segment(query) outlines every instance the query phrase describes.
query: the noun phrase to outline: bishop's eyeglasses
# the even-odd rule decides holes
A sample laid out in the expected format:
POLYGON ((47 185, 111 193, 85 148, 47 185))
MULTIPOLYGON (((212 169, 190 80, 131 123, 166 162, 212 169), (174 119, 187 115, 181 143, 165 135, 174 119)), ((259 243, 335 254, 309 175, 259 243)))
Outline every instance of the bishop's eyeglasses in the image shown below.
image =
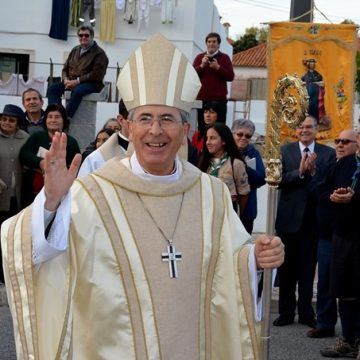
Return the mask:
POLYGON ((149 114, 144 114, 139 117, 139 118, 132 120, 136 123, 141 126, 147 128, 151 128, 153 125, 156 120, 162 129, 170 129, 181 123, 181 121, 177 119, 173 116, 169 114, 166 114, 156 118, 149 114))

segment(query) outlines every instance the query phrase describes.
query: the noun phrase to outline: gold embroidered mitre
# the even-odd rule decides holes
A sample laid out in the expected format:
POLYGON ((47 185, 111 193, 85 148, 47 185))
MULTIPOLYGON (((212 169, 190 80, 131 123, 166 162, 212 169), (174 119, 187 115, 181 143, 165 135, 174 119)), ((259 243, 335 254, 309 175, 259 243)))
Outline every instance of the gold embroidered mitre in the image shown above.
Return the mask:
POLYGON ((122 69, 118 78, 117 85, 120 94, 128 110, 144 105, 165 105, 173 107, 189 112, 201 86, 200 80, 192 65, 182 53, 168 40, 162 34, 156 34, 140 46, 130 57, 122 69))

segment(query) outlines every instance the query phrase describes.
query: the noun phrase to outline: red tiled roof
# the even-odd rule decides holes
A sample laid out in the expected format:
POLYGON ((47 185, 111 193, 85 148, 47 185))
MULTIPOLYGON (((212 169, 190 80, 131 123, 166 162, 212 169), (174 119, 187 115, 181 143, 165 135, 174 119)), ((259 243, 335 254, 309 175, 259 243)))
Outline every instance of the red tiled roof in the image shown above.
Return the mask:
POLYGON ((240 52, 232 56, 232 60, 233 66, 250 67, 266 67, 266 61, 267 43, 262 43, 256 46, 240 52))

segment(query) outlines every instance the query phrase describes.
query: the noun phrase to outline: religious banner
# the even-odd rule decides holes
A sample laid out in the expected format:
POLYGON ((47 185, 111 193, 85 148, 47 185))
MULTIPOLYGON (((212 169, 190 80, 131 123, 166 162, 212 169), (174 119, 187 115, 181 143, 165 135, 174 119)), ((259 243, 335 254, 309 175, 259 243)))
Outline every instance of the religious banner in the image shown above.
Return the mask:
MULTIPOLYGON (((355 80, 356 26, 348 24, 337 25, 333 24, 286 22, 270 24, 268 44, 268 118, 268 125, 272 115, 271 106, 274 93, 278 80, 282 78, 287 74, 292 75, 297 74, 306 88, 309 96, 309 104, 308 113, 316 117, 319 122, 319 131, 316 139, 322 142, 331 142, 343 129, 352 128, 353 118, 354 84, 355 80)), ((295 130, 291 130, 284 122, 281 127, 281 143, 295 140, 295 130)))

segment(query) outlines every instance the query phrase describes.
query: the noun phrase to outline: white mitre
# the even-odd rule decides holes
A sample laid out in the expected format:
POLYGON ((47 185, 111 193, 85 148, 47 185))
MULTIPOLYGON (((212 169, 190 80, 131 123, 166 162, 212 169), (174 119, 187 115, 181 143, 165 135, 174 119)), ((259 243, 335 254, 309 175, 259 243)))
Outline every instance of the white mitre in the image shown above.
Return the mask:
POLYGON ((120 95, 124 102, 127 109, 130 110, 142 105, 165 105, 173 107, 189 112, 192 107, 201 86, 200 80, 192 65, 184 55, 168 40, 162 34, 157 34, 145 42, 131 55, 119 74, 117 85, 120 95))

